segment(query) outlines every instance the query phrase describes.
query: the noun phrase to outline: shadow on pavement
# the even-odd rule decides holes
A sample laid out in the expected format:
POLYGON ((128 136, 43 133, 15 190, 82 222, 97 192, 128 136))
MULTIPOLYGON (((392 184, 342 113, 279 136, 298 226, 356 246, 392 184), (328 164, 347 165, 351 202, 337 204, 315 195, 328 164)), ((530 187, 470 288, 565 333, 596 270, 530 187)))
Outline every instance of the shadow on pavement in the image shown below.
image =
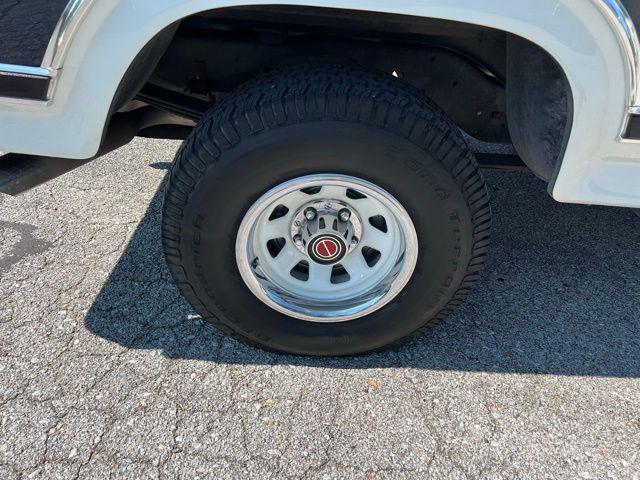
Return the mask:
POLYGON ((169 357, 241 364, 284 364, 336 368, 364 368, 397 367, 443 370, 628 377, 640 377, 640 219, 626 209, 561 205, 550 199, 542 183, 528 174, 487 172, 487 178, 493 202, 494 228, 492 251, 485 275, 465 305, 441 325, 407 346, 391 352, 350 359, 322 359, 277 355, 244 346, 202 323, 176 290, 164 262, 160 241, 160 220, 163 185, 159 190, 125 251, 85 318, 86 327, 96 335, 132 349, 159 349, 169 357))

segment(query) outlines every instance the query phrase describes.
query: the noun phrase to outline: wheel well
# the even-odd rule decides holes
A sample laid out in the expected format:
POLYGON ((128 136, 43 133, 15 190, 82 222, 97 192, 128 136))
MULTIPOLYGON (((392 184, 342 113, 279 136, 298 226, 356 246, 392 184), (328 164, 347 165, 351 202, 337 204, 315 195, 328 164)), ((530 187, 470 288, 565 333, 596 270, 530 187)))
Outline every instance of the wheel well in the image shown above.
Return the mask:
MULTIPOLYGON (((188 17, 159 36, 138 56, 121 85, 112 112, 130 112, 138 106, 148 105, 171 113, 197 122, 197 112, 222 99, 233 89, 264 70, 310 58, 343 60, 396 75, 424 92, 466 133, 472 149, 479 153, 517 153, 538 176, 549 180, 566 144, 571 116, 571 95, 563 72, 546 52, 533 44, 500 30, 459 22, 394 14, 311 7, 271 5, 216 9, 188 17), (514 44, 527 53, 535 52, 545 64, 557 66, 546 76, 527 75, 529 65, 510 54, 514 44), (529 106, 551 101, 555 114, 553 121, 531 108, 518 108, 522 101, 529 106), (564 90, 551 98, 534 95, 543 82, 551 81, 554 89, 564 90), (521 83, 524 77, 527 88, 511 88, 510 81, 521 83), (546 139, 550 148, 536 149, 539 139, 546 139), (526 130, 535 132, 532 138, 521 133, 526 130)), ((149 136, 173 137, 171 126, 153 122, 151 127, 142 126, 138 134, 149 136)), ((181 121, 180 135, 185 131, 181 121)))

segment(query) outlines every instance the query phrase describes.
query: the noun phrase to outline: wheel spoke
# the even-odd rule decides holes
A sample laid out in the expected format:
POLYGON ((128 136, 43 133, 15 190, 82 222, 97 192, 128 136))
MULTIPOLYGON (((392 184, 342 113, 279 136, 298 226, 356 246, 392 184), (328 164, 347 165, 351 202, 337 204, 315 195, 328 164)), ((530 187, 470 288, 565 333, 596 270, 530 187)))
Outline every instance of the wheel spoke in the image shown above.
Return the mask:
POLYGON ((287 244, 284 246, 275 259, 271 259, 282 275, 287 274, 301 261, 305 259, 302 253, 298 250, 287 240, 287 244))
POLYGON ((319 289, 323 289, 331 285, 331 277, 333 265, 324 265, 311 261, 309 267, 310 266, 308 283, 310 288, 319 289))
POLYGON ((356 280, 356 281, 364 279, 370 271, 370 267, 367 264, 360 248, 358 248, 345 257, 341 262, 342 265, 348 273, 350 277, 350 281, 356 280))
POLYGON ((351 201, 355 209, 362 218, 364 223, 369 224, 368 219, 377 215, 381 215, 382 213, 380 206, 375 202, 372 199, 366 198, 362 199, 351 200, 351 201))
POLYGON ((281 203, 289 209, 289 213, 291 214, 300 207, 300 206, 309 201, 319 194, 308 194, 299 190, 287 194, 281 203))
POLYGON ((363 234, 362 245, 369 247, 374 248, 384 254, 390 249, 393 238, 389 232, 385 233, 367 223, 363 227, 363 234))
POLYGON ((277 238, 286 238, 290 235, 288 231, 292 217, 292 213, 288 213, 288 214, 282 217, 272 220, 266 222, 262 227, 262 233, 267 240, 271 240, 277 238))
POLYGON ((337 200, 346 200, 347 198, 346 194, 347 188, 343 186, 328 185, 322 187, 320 194, 324 199, 337 200))

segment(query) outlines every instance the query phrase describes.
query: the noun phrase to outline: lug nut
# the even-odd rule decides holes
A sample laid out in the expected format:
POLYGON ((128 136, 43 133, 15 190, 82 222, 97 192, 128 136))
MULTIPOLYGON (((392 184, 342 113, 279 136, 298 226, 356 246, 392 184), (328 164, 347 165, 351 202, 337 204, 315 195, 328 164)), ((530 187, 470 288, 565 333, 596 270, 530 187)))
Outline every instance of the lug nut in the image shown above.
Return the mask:
POLYGON ((349 221, 350 217, 351 217, 351 213, 348 209, 344 208, 338 212, 338 215, 341 221, 345 222, 349 221))
POLYGON ((353 236, 350 243, 351 243, 351 246, 354 247, 358 245, 359 241, 358 237, 354 236, 353 236))
POLYGON ((303 246, 303 242, 304 243, 301 235, 299 234, 298 234, 293 237, 293 239, 294 243, 298 246, 303 246))
POLYGON ((304 210, 306 211, 304 212, 305 218, 309 221, 311 221, 315 219, 317 215, 317 212, 315 208, 311 207, 308 208, 304 210))

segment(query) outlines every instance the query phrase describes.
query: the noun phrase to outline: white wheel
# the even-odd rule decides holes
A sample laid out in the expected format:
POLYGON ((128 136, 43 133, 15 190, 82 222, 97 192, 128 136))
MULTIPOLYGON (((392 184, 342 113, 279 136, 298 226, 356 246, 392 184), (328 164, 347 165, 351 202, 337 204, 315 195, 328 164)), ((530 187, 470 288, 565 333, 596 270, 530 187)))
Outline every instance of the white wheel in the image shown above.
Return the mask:
POLYGON ((328 174, 305 176, 283 183, 263 195, 248 211, 241 224, 236 243, 236 258, 242 278, 257 298, 277 311, 298 319, 316 322, 340 322, 352 320, 372 313, 391 301, 407 284, 415 268, 418 252, 418 242, 414 225, 405 209, 391 194, 369 182, 350 176, 328 174))

